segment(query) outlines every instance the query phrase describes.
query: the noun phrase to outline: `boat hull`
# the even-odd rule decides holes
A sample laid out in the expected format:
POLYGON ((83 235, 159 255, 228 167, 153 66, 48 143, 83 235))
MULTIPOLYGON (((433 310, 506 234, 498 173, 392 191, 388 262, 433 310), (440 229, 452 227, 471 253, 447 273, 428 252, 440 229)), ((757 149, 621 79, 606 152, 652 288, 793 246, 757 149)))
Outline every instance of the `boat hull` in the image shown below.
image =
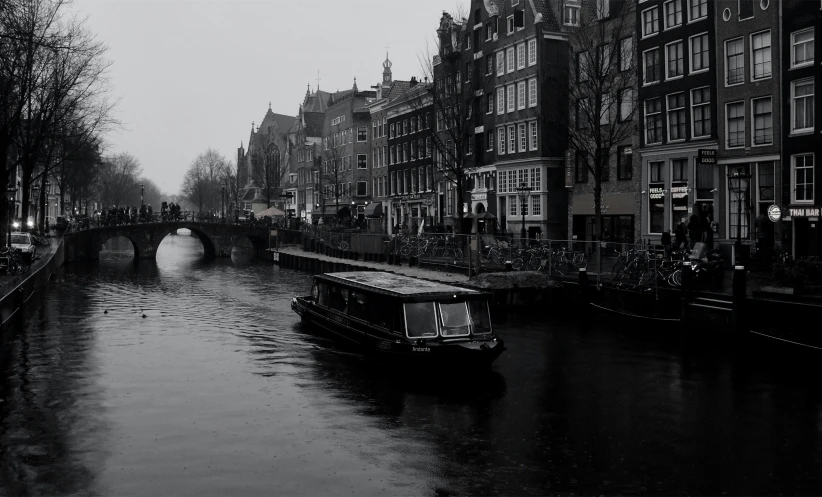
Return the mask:
POLYGON ((486 339, 413 340, 385 331, 380 330, 362 322, 315 305, 310 299, 303 297, 295 297, 292 301, 292 308, 302 319, 303 323, 325 331, 354 346, 364 354, 404 364, 428 365, 437 367, 486 368, 505 351, 504 341, 492 335, 486 339))

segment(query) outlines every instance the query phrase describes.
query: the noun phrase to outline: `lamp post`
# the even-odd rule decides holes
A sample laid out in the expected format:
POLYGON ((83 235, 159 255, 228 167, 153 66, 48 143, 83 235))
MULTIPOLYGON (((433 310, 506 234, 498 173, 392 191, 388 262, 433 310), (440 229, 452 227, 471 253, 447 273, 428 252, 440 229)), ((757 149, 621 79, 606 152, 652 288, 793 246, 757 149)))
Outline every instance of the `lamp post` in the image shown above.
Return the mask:
POLYGON ((11 248, 12 219, 14 215, 15 197, 17 189, 10 186, 7 190, 9 195, 8 214, 7 239, 7 246, 11 248))
POLYGON ((525 214, 528 200, 529 200, 532 188, 526 185, 526 183, 521 183, 519 187, 516 188, 518 198, 520 202, 520 208, 522 216, 522 222, 521 235, 523 246, 527 245, 526 244, 526 240, 527 234, 525 226, 525 214))
POLYGON ((144 184, 142 184, 140 185, 141 191, 141 206, 144 205, 144 184))
POLYGON ((224 184, 221 188, 221 222, 224 223, 225 221, 225 188, 224 184))
POLYGON ((48 208, 49 202, 48 195, 50 191, 50 182, 47 178, 44 184, 44 189, 42 195, 41 202, 44 220, 44 226, 41 226, 42 230, 49 231, 44 227, 48 224, 47 220, 48 216, 48 208))
POLYGON ((742 226, 743 204, 746 197, 749 186, 749 181, 752 175, 740 167, 732 174, 729 168, 727 175, 729 190, 734 196, 738 203, 736 240, 734 243, 734 263, 737 263, 737 258, 742 259, 742 226))

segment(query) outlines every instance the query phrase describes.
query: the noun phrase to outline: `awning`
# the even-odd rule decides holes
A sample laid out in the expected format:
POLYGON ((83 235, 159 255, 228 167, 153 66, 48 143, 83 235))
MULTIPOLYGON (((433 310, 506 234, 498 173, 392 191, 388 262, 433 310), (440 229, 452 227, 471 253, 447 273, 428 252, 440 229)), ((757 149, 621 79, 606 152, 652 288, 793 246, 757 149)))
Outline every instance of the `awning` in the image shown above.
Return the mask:
POLYGON ((271 207, 264 210, 254 215, 258 218, 262 218, 267 216, 270 217, 282 217, 286 214, 281 210, 275 207, 271 207))
POLYGON ((377 218, 382 217, 383 213, 382 202, 372 202, 365 207, 365 214, 364 212, 365 217, 373 218, 377 218))

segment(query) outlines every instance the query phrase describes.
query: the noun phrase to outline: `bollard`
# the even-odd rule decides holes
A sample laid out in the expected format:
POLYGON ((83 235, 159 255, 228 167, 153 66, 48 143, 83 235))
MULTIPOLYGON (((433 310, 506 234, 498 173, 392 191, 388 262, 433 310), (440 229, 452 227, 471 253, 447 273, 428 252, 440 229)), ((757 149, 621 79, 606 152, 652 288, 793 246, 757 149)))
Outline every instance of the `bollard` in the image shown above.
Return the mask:
POLYGON ((589 299, 589 283, 588 279, 587 268, 580 267, 578 271, 579 293, 580 301, 579 303, 583 306, 588 303, 589 299))
POLYGON ((506 273, 507 272, 513 271, 512 262, 513 261, 505 261, 504 264, 506 273))
POLYGON ((687 306, 691 298, 692 282, 692 263, 688 261, 683 262, 680 270, 681 278, 681 282, 680 315, 681 323, 684 324, 687 316, 687 306))
POLYGON ((738 333, 747 331, 747 323, 745 311, 747 295, 747 275, 744 266, 734 266, 732 288, 733 316, 735 329, 738 333))

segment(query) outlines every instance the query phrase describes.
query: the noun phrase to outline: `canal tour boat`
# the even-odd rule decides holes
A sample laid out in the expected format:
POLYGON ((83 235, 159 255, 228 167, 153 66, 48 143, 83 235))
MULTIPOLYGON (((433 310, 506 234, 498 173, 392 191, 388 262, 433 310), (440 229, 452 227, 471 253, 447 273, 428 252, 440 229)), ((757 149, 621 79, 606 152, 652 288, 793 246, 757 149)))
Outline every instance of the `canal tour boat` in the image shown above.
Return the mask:
POLYGON ((504 351, 504 342, 493 333, 488 302, 491 295, 477 291, 385 272, 364 272, 331 273, 315 275, 310 295, 293 298, 291 306, 304 322, 314 325, 356 344, 366 353, 375 353, 386 358, 443 366, 471 366, 480 368, 491 364, 504 351))

